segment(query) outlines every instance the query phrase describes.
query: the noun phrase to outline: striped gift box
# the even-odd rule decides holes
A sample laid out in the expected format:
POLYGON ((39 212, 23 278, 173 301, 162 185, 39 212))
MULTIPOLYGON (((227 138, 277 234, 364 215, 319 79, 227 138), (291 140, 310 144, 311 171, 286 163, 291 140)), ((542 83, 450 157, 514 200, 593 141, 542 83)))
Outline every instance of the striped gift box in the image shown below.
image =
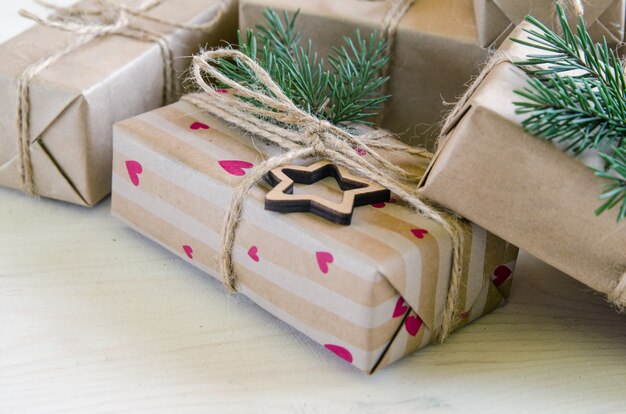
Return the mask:
MULTIPOLYGON (((447 233, 438 225, 410 210, 400 201, 357 207, 350 226, 337 225, 308 213, 278 213, 264 210, 264 197, 270 187, 263 183, 252 190, 246 203, 233 254, 238 275, 238 290, 269 312, 304 333, 359 369, 370 373, 433 341, 436 329, 440 325, 450 277, 451 261, 451 242, 447 233)), ((275 151, 259 140, 202 113, 189 103, 180 102, 119 123, 115 126, 112 207, 113 214, 141 233, 215 277, 219 277, 218 254, 222 221, 233 191, 250 169, 275 151)), ((518 249, 473 224, 468 227, 458 328, 499 306, 508 295, 518 249)), ((336 183, 324 179, 316 185, 295 189, 332 197, 340 197, 336 183)), ((418 172, 426 167, 407 154, 385 154, 398 165, 418 172)))

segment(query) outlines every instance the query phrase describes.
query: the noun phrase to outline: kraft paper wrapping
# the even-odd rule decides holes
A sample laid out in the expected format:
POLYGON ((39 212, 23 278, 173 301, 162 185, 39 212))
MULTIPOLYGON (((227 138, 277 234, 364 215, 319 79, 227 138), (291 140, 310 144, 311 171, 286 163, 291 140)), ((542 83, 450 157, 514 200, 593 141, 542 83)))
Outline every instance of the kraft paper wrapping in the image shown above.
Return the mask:
MULTIPOLYGON (((389 93, 393 96, 385 107, 385 114, 382 127, 400 134, 403 140, 410 144, 434 148, 441 118, 449 108, 444 102, 453 102, 465 91, 465 86, 479 71, 481 65, 487 57, 487 51, 480 47, 471 0, 417 0, 399 22, 391 63, 389 93)), ((369 36, 372 31, 381 31, 384 17, 391 6, 391 1, 340 0, 319 0, 315 1, 291 0, 241 0, 240 5, 240 29, 252 28, 264 22, 263 11, 267 7, 292 13, 300 9, 297 28, 302 31, 304 39, 312 38, 315 50, 326 57, 334 46, 339 46, 345 36, 354 37, 357 28, 369 36)))
MULTIPOLYGON (((91 207, 110 193, 112 125, 116 122, 163 105, 163 59, 158 45, 115 35, 97 39, 63 57, 35 77, 31 83, 30 135, 31 153, 35 184, 39 195, 91 207)), ((0 185, 20 189, 16 139, 17 77, 31 64, 57 51, 73 39, 75 34, 36 25, 0 46, 0 92, 3 98, 0 113, 0 185)), ((174 29, 141 21, 142 26, 166 35, 173 53, 177 74, 181 74, 188 68, 189 60, 181 58, 192 55, 200 46, 208 44, 216 45, 223 39, 231 39, 236 29, 236 0, 169 0, 149 12, 152 16, 182 23, 197 24, 210 21, 216 14, 222 1, 226 2, 227 10, 210 33, 174 29)))
MULTIPOLYGON (((480 42, 482 47, 498 46, 524 18, 527 15, 531 15, 557 31, 560 26, 555 15, 555 0, 473 0, 480 42)), ((584 8, 584 18, 587 29, 594 40, 601 41, 604 36, 610 45, 614 46, 623 41, 624 35, 626 2, 622 0, 594 0, 583 2, 584 8)), ((575 24, 578 20, 571 12, 570 24, 575 24)))
MULTIPOLYGON (((525 133, 520 124, 523 117, 515 114, 513 102, 523 99, 512 91, 525 87, 528 79, 524 72, 510 63, 500 63, 491 71, 470 99, 452 131, 442 143, 430 170, 422 184, 423 194, 455 211, 598 291, 607 294, 615 288, 620 277, 626 270, 626 222, 616 223, 616 211, 609 210, 597 218, 593 212, 602 204, 598 198, 603 182, 585 164, 599 166, 597 154, 590 153, 582 159, 572 157, 552 143, 525 133)), ((501 48, 515 60, 535 51, 507 40, 501 48)), ((515 30, 511 37, 523 38, 522 27, 530 27, 525 23, 515 30)))
MULTIPOLYGON (((372 372, 431 342, 433 329, 439 326, 446 297, 451 266, 451 240, 442 228, 409 210, 399 201, 355 208, 351 226, 337 225, 309 213, 283 214, 264 210, 264 196, 270 188, 264 184, 251 190, 238 230, 234 255, 240 291, 268 311, 362 370, 372 372)), ((186 102, 180 102, 119 123, 114 127, 114 149, 112 213, 135 229, 215 277, 219 277, 218 261, 219 235, 225 210, 230 203, 233 188, 242 180, 248 170, 274 151, 261 141, 223 124, 186 102)), ((518 249, 472 224, 464 266, 461 318, 459 327, 498 307, 508 295, 518 249)), ((339 196, 336 186, 325 181, 304 189, 326 197, 339 196)), ((416 173, 424 170, 412 156, 388 154, 401 167, 411 166, 416 173)))

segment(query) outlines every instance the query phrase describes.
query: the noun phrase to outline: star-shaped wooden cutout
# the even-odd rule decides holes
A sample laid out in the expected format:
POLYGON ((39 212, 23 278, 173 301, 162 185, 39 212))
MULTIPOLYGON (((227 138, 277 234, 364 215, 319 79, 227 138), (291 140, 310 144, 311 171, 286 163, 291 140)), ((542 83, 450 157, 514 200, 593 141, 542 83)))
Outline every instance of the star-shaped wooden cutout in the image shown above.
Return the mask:
POLYGON ((289 165, 276 168, 270 171, 267 176, 267 180, 274 188, 265 196, 265 209, 280 212, 310 212, 335 223, 350 225, 354 207, 375 203, 389 201, 391 194, 389 190, 373 182, 353 175, 345 169, 327 161, 321 161, 306 167, 289 165), (315 195, 293 195, 294 183, 310 185, 327 177, 334 177, 343 192, 343 197, 341 203, 334 202, 315 195))

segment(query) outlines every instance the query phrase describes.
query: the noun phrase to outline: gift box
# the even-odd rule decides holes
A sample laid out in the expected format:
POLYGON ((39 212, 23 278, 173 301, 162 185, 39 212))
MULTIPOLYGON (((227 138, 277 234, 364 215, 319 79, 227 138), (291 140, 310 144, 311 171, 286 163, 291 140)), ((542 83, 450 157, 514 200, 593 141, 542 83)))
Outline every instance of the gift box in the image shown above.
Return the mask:
MULTIPOLYGON (((120 21, 106 15, 97 20, 95 11, 109 2, 83 2, 79 5, 85 12, 68 12, 64 21, 58 13, 49 18, 48 23, 35 26, 0 45, 0 92, 3 98, 0 111, 0 185, 42 196, 87 206, 93 205, 110 193, 112 125, 117 121, 164 105, 164 86, 170 81, 175 83, 170 89, 175 90, 190 62, 182 57, 191 56, 200 46, 216 44, 223 39, 233 39, 236 27, 236 2, 232 0, 165 0, 153 2, 154 7, 144 11, 145 19, 133 15, 133 4, 129 4, 129 25, 120 27, 112 34, 95 36, 91 41, 83 41, 97 30, 115 30, 120 21), (174 25, 204 25, 215 19, 213 26, 200 30, 189 30, 174 25), (171 53, 167 60, 174 65, 172 76, 166 76, 165 58, 171 53), (18 94, 18 85, 30 85, 24 97, 18 94), (35 75, 30 81, 22 82, 33 70, 35 75), (56 24, 63 28, 48 27, 56 24)), ((111 5, 107 13, 117 12, 111 5)))
MULTIPOLYGON (((555 11, 555 0, 473 0, 479 37, 481 46, 485 47, 498 46, 527 15, 531 15, 550 27, 555 28, 559 27, 555 11)), ((622 0, 595 0, 582 2, 587 30, 594 40, 600 41, 605 37, 609 45, 614 46, 623 41, 624 35, 626 2, 622 0)), ((564 1, 571 23, 577 23, 577 14, 574 6, 564 1)))
MULTIPOLYGON (((233 254, 238 280, 238 290, 263 308, 362 370, 372 372, 433 341, 434 333, 441 324, 451 271, 451 238, 441 226, 407 208, 402 201, 396 199, 355 208, 351 225, 339 225, 310 213, 281 213, 264 209, 264 199, 270 188, 265 182, 250 191, 238 228, 233 254)), ((112 213, 131 227, 214 277, 219 277, 218 252, 220 248, 220 230, 234 190, 254 167, 277 151, 262 141, 202 112, 195 105, 183 101, 119 123, 114 127, 112 213)), ((509 293, 517 252, 515 247, 472 224, 467 229, 457 328, 500 306, 509 293)), ((323 180, 314 185, 293 190, 330 199, 339 195, 337 182, 323 180)), ((412 155, 382 152, 397 165, 422 174, 426 166, 412 155)))
MULTIPOLYGON (((384 118, 375 120, 384 128, 400 134, 403 140, 410 144, 433 148, 439 129, 439 123, 443 113, 450 109, 443 102, 455 102, 465 89, 465 85, 480 71, 480 66, 488 56, 487 51, 479 46, 475 20, 471 2, 451 0, 420 0, 413 3, 404 14, 394 16, 398 21, 391 52, 389 91, 392 99, 384 106, 384 118)), ((240 29, 252 28, 264 22, 263 11, 267 7, 292 13, 301 10, 296 24, 304 39, 312 39, 315 50, 325 57, 343 36, 353 37, 357 29, 367 35, 374 31, 381 33, 388 25, 390 12, 399 1, 329 0, 311 1, 278 0, 242 0, 240 4, 240 29)))
MULTIPOLYGON (((509 61, 521 61, 529 54, 537 54, 536 50, 507 40, 500 50, 511 57, 495 65, 478 86, 452 121, 433 162, 421 185, 423 194, 455 211, 598 291, 606 294, 618 303, 624 303, 622 280, 626 267, 626 224, 617 222, 612 210, 597 217, 593 212, 602 204, 597 195, 605 182, 588 166, 603 167, 598 154, 591 151, 580 157, 574 157, 557 144, 528 134, 522 127, 523 115, 516 114, 513 102, 524 100, 513 92, 527 86, 528 75, 509 61)), ((510 37, 525 38, 524 28, 530 29, 529 23, 523 23, 510 37)))

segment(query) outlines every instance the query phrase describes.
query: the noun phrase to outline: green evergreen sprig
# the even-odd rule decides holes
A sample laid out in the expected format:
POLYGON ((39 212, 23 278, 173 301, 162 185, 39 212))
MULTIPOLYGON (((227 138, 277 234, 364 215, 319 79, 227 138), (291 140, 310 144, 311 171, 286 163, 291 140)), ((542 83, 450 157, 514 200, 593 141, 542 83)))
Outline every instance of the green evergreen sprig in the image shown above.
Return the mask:
POLYGON ((516 42, 542 51, 542 53, 529 55, 524 61, 514 62, 531 77, 526 88, 514 92, 527 100, 514 103, 519 114, 529 115, 522 124, 529 133, 550 140, 566 144, 566 149, 577 155, 590 148, 599 151, 605 163, 605 169, 595 171, 596 175, 608 181, 600 198, 604 203, 595 211, 598 215, 614 207, 618 208, 618 222, 626 217, 626 79, 621 62, 614 51, 609 48, 605 39, 602 43, 594 43, 585 28, 584 21, 580 17, 575 33, 569 25, 562 7, 557 4, 557 12, 562 30, 562 35, 557 34, 532 17, 526 18, 535 28, 523 30, 529 35, 527 40, 511 39, 516 42))
MULTIPOLYGON (((299 12, 290 17, 285 11, 282 18, 273 10, 265 9, 266 26, 258 25, 255 30, 248 29, 244 38, 238 31, 238 46, 241 51, 258 62, 270 75, 288 97, 300 108, 319 118, 338 125, 353 123, 372 125, 371 118, 377 115, 382 105, 390 96, 381 94, 382 86, 388 81, 388 77, 381 76, 382 71, 388 60, 386 40, 381 39, 374 33, 367 39, 363 38, 357 29, 354 39, 345 36, 343 46, 333 48, 333 54, 328 57, 329 69, 314 50, 310 40, 303 44, 301 33, 296 30, 295 25, 299 12)), ((224 75, 250 88, 258 90, 263 88, 252 71, 238 59, 229 60, 221 59, 215 62, 224 75)), ((271 94, 267 89, 263 92, 271 94)))

